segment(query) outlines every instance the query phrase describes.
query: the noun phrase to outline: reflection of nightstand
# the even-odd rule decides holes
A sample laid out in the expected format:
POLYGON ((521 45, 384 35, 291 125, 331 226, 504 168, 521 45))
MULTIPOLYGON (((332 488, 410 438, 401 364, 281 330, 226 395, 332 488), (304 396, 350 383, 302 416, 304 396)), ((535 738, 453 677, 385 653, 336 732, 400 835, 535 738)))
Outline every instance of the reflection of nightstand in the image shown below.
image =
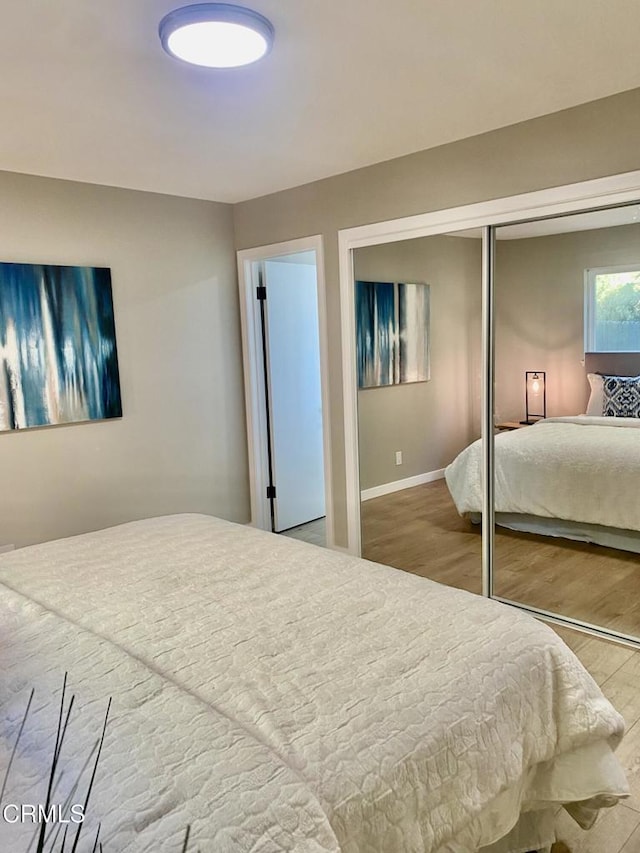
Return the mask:
POLYGON ((529 424, 517 422, 503 422, 495 425, 495 428, 500 431, 508 431, 522 428, 523 427, 531 425, 529 424))

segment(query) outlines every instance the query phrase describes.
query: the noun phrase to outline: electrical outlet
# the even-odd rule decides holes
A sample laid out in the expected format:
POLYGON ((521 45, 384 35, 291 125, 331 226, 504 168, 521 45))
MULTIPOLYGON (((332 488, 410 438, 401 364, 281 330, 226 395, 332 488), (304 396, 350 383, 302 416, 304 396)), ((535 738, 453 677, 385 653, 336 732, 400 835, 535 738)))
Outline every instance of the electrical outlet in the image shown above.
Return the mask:
POLYGON ((396 466, 398 466, 402 465, 402 451, 396 451, 395 454, 395 462, 396 466))

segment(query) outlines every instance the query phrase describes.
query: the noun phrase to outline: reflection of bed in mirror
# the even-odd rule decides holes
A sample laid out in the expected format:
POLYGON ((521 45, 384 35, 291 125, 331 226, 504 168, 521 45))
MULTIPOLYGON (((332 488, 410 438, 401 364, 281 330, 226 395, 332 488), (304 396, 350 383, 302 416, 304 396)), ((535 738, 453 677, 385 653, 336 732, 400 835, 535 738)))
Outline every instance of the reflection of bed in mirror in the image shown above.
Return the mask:
MULTIPOLYGON (((640 501, 637 494, 640 477, 640 417, 603 416, 603 381, 599 375, 632 377, 640 375, 640 354, 588 354, 585 367, 592 378, 592 389, 586 414, 570 417, 549 418, 524 428, 498 434, 495 438, 495 507, 497 524, 514 530, 587 542, 640 553, 640 501)), ((459 512, 478 521, 482 508, 481 467, 481 445, 479 441, 466 448, 446 470, 447 484, 459 512)), ((640 394, 640 381, 632 386, 632 394, 640 394)))

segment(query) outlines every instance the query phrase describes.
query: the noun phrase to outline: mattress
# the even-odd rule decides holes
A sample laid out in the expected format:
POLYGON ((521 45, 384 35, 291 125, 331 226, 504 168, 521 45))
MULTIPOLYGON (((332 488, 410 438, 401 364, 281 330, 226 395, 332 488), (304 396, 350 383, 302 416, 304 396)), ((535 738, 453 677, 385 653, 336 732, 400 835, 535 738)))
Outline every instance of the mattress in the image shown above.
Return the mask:
MULTIPOLYGON (((640 477, 640 419, 585 416, 546 419, 526 428, 495 435, 495 513, 507 513, 570 521, 629 531, 640 531, 640 503, 637 499, 637 484, 640 477)), ((464 449, 445 471, 446 481, 458 511, 462 514, 482 512, 482 457, 481 440, 464 449)))
MULTIPOLYGON (((622 529, 553 518, 544 518, 522 514, 510 513, 496 513, 495 522, 498 526, 516 531, 572 540, 578 542, 596 544, 606 547, 640 554, 640 531, 627 531, 622 529)), ((474 524, 480 524, 482 519, 482 513, 472 513, 468 516, 474 524)))
MULTIPOLYGON (((550 628, 503 605, 396 570, 206 516, 188 515, 145 520, 0 556, 0 599, 3 611, 0 649, 1 759, 6 767, 32 686, 36 694, 11 771, 4 803, 40 802, 50 761, 64 671, 77 701, 61 756, 54 798, 68 804, 84 790, 89 771, 84 766, 98 738, 108 696, 113 704, 82 838, 90 851, 98 820, 105 851, 177 851, 189 825, 191 849, 205 851, 324 851, 399 853, 518 853, 550 844, 554 810, 563 802, 582 825, 589 826, 598 808, 612 805, 627 794, 626 781, 613 752, 623 734, 623 721, 569 649, 550 628)), ((22 850, 34 827, 0 820, 0 849, 22 850)))

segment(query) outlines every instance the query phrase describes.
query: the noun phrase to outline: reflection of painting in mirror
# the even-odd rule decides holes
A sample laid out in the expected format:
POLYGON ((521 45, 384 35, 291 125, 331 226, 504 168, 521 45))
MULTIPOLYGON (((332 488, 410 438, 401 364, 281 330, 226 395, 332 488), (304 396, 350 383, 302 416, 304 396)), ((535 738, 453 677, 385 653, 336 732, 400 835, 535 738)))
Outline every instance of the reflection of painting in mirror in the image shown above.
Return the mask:
POLYGON ((396 349, 395 288, 394 283, 357 281, 356 286, 356 333, 358 388, 387 386, 395 383, 396 349))
POLYGON ((429 349, 429 285, 413 283, 396 283, 356 281, 356 343, 358 388, 369 388, 426 381, 430 378, 429 349))
POLYGON ((410 283, 398 283, 398 307, 399 383, 427 381, 430 377, 429 340, 429 286, 410 283))
POLYGON ((480 357, 481 241, 478 236, 438 235, 357 249, 353 252, 356 281, 413 283, 397 285, 398 351, 408 382, 358 390, 358 430, 362 549, 364 557, 478 593, 481 589, 481 540, 479 527, 458 515, 443 478, 444 467, 480 433, 480 357), (412 324, 416 333, 429 328, 429 335, 411 334, 412 324), (429 376, 429 356, 434 365, 429 376), (429 286, 413 284, 428 280, 429 286))

